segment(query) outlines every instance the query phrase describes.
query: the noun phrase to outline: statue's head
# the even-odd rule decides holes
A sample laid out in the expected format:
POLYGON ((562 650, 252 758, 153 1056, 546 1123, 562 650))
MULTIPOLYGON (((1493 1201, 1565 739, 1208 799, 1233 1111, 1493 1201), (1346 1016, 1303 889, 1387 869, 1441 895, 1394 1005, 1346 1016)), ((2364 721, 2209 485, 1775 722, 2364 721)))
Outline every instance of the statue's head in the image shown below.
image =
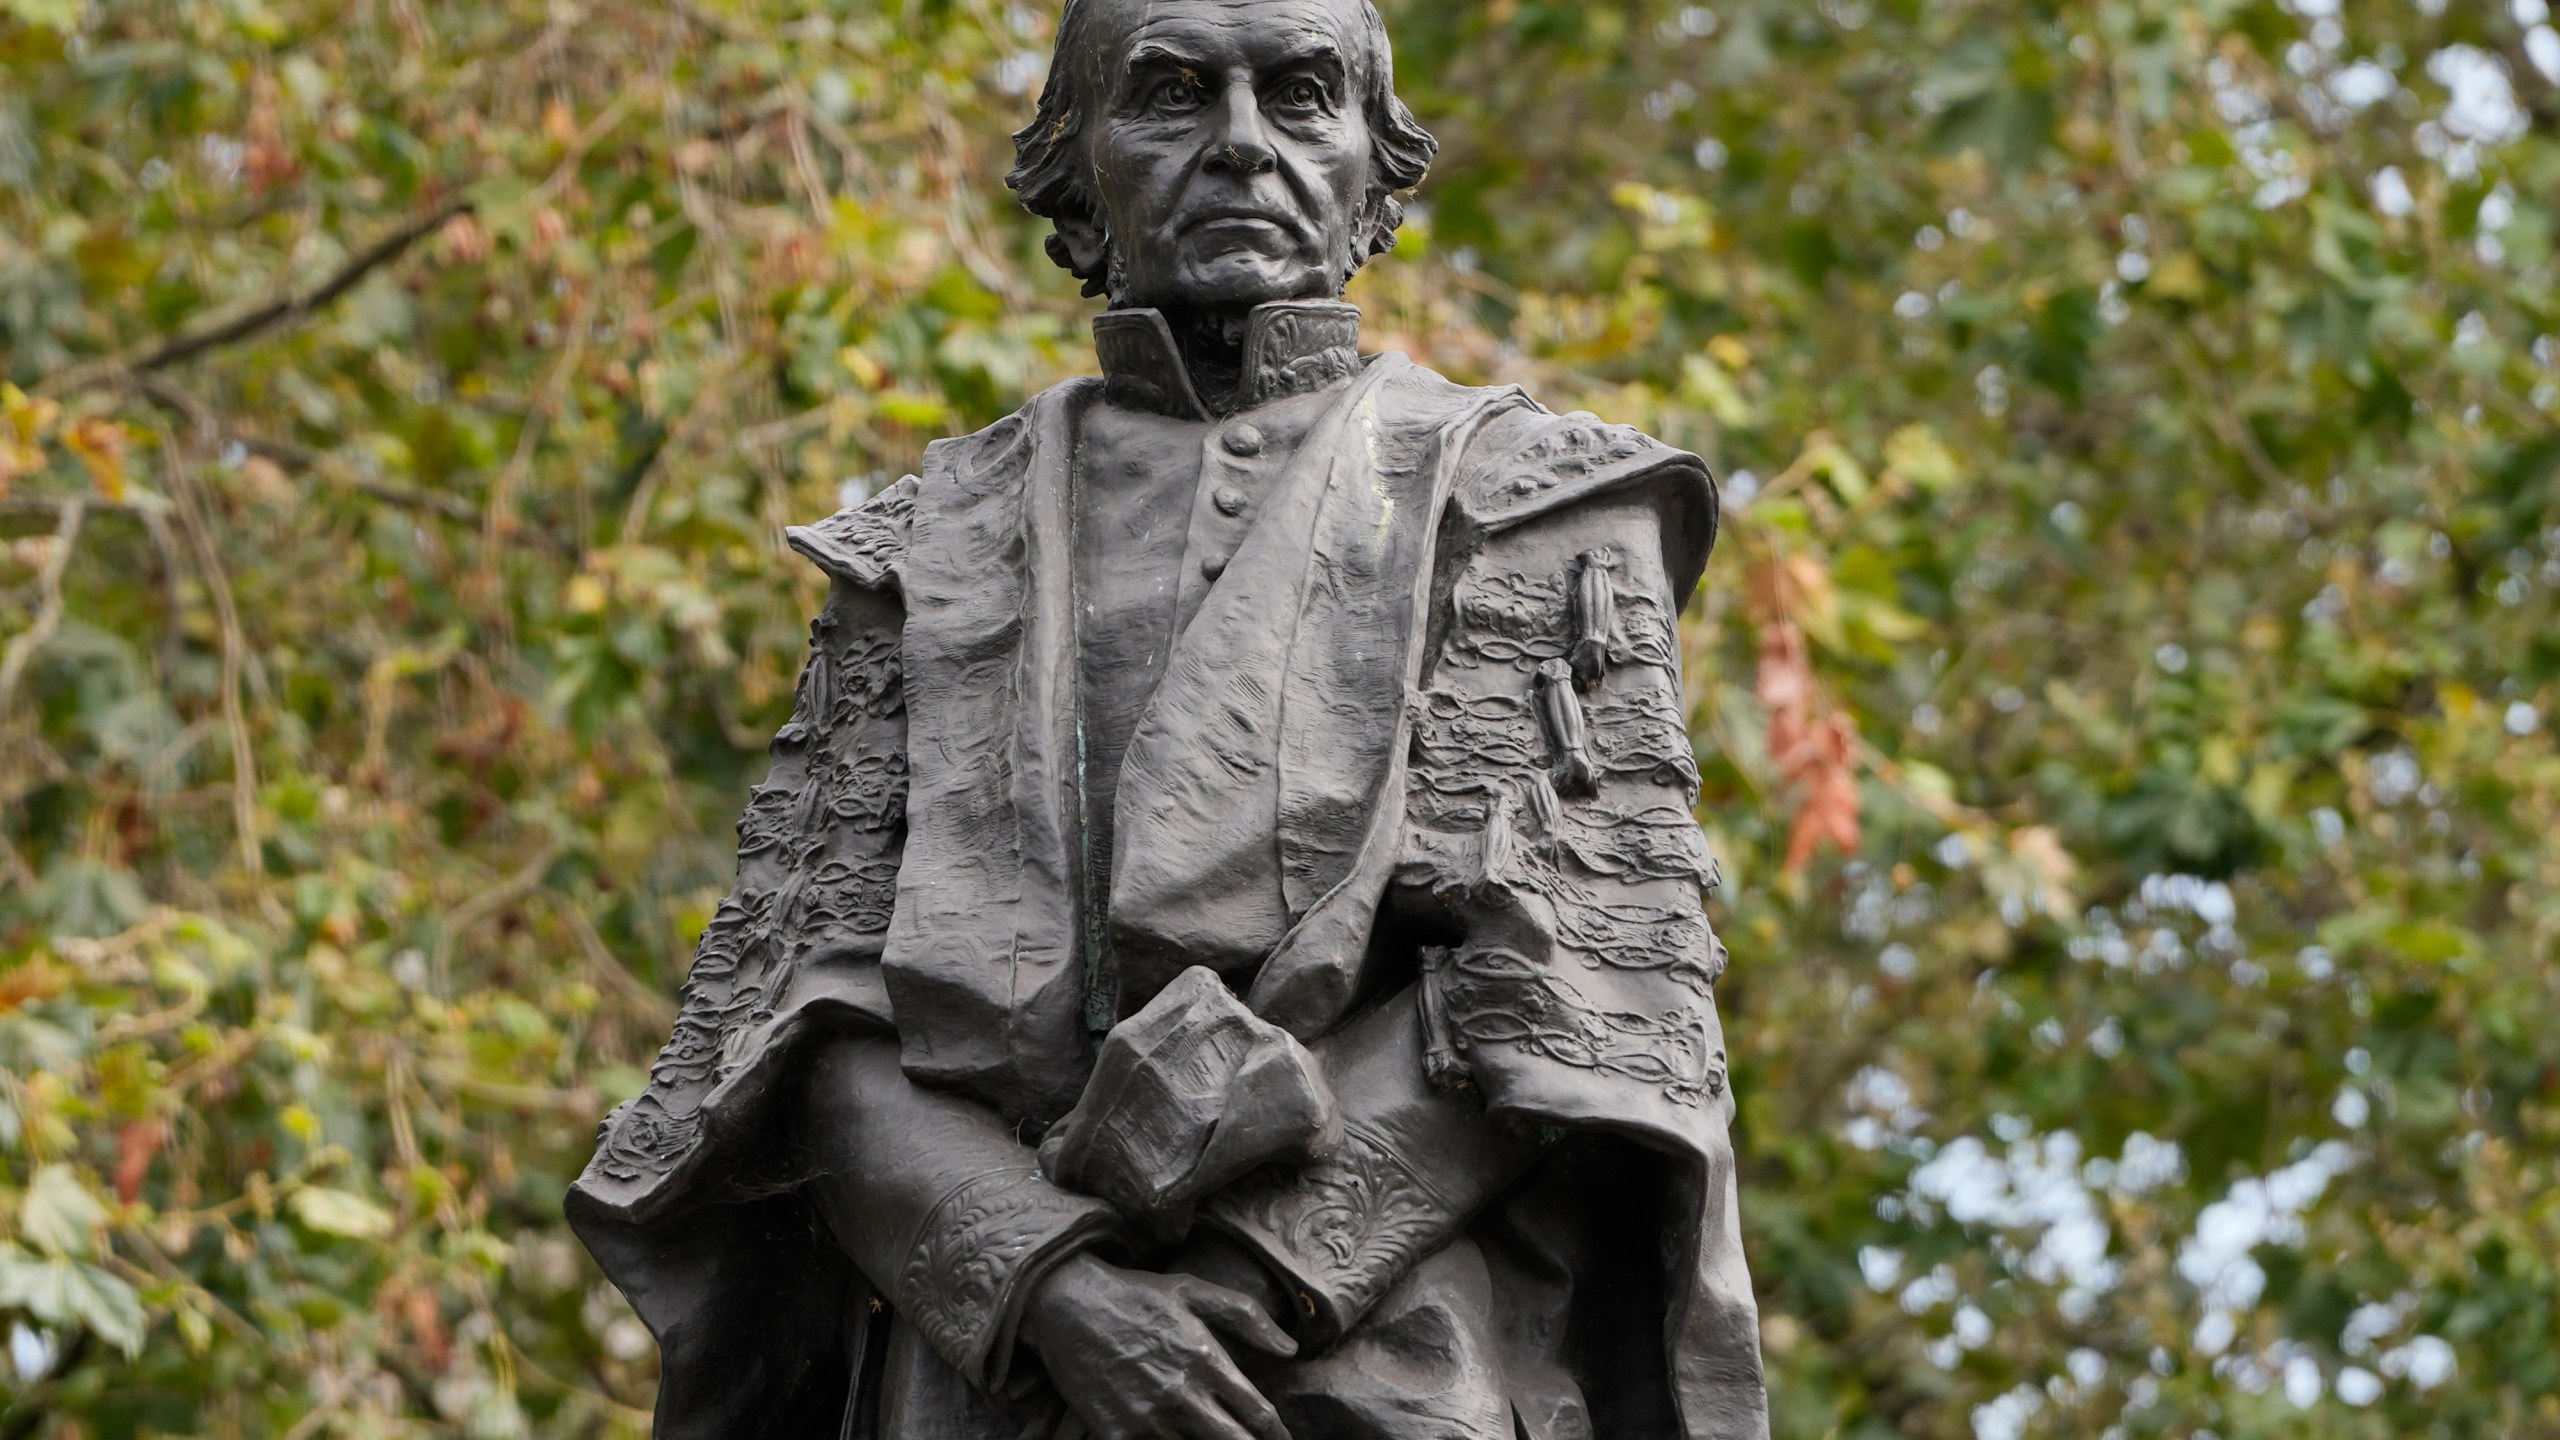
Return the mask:
POLYGON ((1056 224, 1048 253, 1115 306, 1210 311, 1281 300, 1337 297, 1366 259, 1391 247, 1403 213, 1395 194, 1419 184, 1437 146, 1394 92, 1390 43, 1372 0, 1067 0, 1049 78, 1033 123, 1016 135, 1017 164, 1007 179, 1028 209, 1056 224))

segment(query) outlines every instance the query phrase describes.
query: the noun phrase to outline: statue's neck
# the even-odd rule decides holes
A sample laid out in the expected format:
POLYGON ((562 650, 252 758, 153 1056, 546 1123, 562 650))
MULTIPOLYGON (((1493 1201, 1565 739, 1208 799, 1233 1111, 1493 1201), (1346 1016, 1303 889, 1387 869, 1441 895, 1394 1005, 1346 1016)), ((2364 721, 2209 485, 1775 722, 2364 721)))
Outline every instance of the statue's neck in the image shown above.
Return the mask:
POLYGON ((1165 318, 1195 393, 1213 413, 1224 415, 1232 412, 1242 382, 1247 334, 1254 305, 1164 309, 1165 318))
POLYGON ((1139 307, 1110 310, 1095 318, 1093 334, 1108 392, 1117 402, 1178 416, 1222 418, 1270 400, 1326 387, 1360 371, 1359 316, 1355 307, 1336 301, 1303 301, 1246 307, 1167 310, 1139 307))

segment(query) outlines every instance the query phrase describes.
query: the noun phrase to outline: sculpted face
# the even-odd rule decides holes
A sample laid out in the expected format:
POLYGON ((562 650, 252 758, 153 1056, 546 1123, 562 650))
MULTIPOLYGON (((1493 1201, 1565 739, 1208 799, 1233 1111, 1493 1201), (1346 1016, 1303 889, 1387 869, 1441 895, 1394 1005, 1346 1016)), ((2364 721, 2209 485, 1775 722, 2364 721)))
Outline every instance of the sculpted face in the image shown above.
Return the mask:
POLYGON ((1374 57, 1354 0, 1104 0, 1086 64, 1094 66, 1096 112, 1085 136, 1099 210, 1113 243, 1112 298, 1121 306, 1209 309, 1338 295, 1364 254, 1371 218, 1373 139, 1360 95, 1374 57))

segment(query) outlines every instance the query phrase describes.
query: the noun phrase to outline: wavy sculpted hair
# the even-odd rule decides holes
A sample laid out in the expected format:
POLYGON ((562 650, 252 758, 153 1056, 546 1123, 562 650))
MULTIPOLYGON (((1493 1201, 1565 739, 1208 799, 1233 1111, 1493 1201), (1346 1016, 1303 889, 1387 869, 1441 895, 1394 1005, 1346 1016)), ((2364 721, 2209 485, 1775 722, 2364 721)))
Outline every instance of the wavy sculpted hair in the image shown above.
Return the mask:
MULTIPOLYGON (((1108 0, 1066 0, 1056 39, 1050 73, 1032 122, 1013 136, 1017 161, 1005 179, 1027 210, 1062 227, 1098 224, 1092 176, 1080 143, 1095 98, 1086 93, 1092 70, 1081 62, 1091 41, 1094 8, 1108 0)), ((1396 194, 1419 186, 1438 150, 1438 143, 1395 93, 1391 42, 1374 0, 1358 0, 1370 49, 1362 103, 1372 140, 1371 229, 1364 251, 1351 256, 1353 267, 1392 248, 1405 211, 1396 194)), ((1052 233, 1045 246, 1051 259, 1084 282, 1088 296, 1105 292, 1109 261, 1080 265, 1064 235, 1052 233)))

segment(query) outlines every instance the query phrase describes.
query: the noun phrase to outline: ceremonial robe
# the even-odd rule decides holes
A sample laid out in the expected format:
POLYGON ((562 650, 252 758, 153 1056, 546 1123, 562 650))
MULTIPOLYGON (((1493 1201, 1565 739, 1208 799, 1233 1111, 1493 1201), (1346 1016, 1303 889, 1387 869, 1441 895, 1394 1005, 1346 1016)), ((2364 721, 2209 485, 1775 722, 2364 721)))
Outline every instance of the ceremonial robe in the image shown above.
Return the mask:
POLYGON ((1145 1267, 1168 1237, 1043 1173, 1033 1147, 1084 1096, 1098 1037, 1200 969, 1318 1057, 1345 1115, 1323 1157, 1256 1167, 1181 1214, 1254 1255, 1292 1295, 1303 1358, 1254 1372, 1300 1436, 1758 1439, 1767 1433, 1754 1302, 1740 1252, 1725 1055, 1711 990, 1725 962, 1700 901, 1716 880, 1698 828, 1676 622, 1713 546, 1717 502, 1704 465, 1629 428, 1547 412, 1519 390, 1462 388, 1396 355, 1360 357, 1349 307, 1291 303, 1256 312, 1235 414, 1212 414, 1191 391, 1160 317, 1117 311, 1096 328, 1106 377, 1059 386, 984 432, 931 446, 921 474, 790 538, 833 582, 793 714, 741 825, 739 884, 710 924, 648 1090, 606 1119, 570 1217, 662 1345, 659 1435, 995 1440, 1050 1433, 1061 1413, 1013 1326, 1046 1267, 1084 1248, 1145 1267), (1151 416, 1199 435, 1203 530, 1162 676, 1098 784, 1080 689, 1075 525, 1105 421, 1151 416), (885 1105, 884 1133, 957 1137, 828 1178, 795 1159, 816 1053, 832 1086, 885 1105))

